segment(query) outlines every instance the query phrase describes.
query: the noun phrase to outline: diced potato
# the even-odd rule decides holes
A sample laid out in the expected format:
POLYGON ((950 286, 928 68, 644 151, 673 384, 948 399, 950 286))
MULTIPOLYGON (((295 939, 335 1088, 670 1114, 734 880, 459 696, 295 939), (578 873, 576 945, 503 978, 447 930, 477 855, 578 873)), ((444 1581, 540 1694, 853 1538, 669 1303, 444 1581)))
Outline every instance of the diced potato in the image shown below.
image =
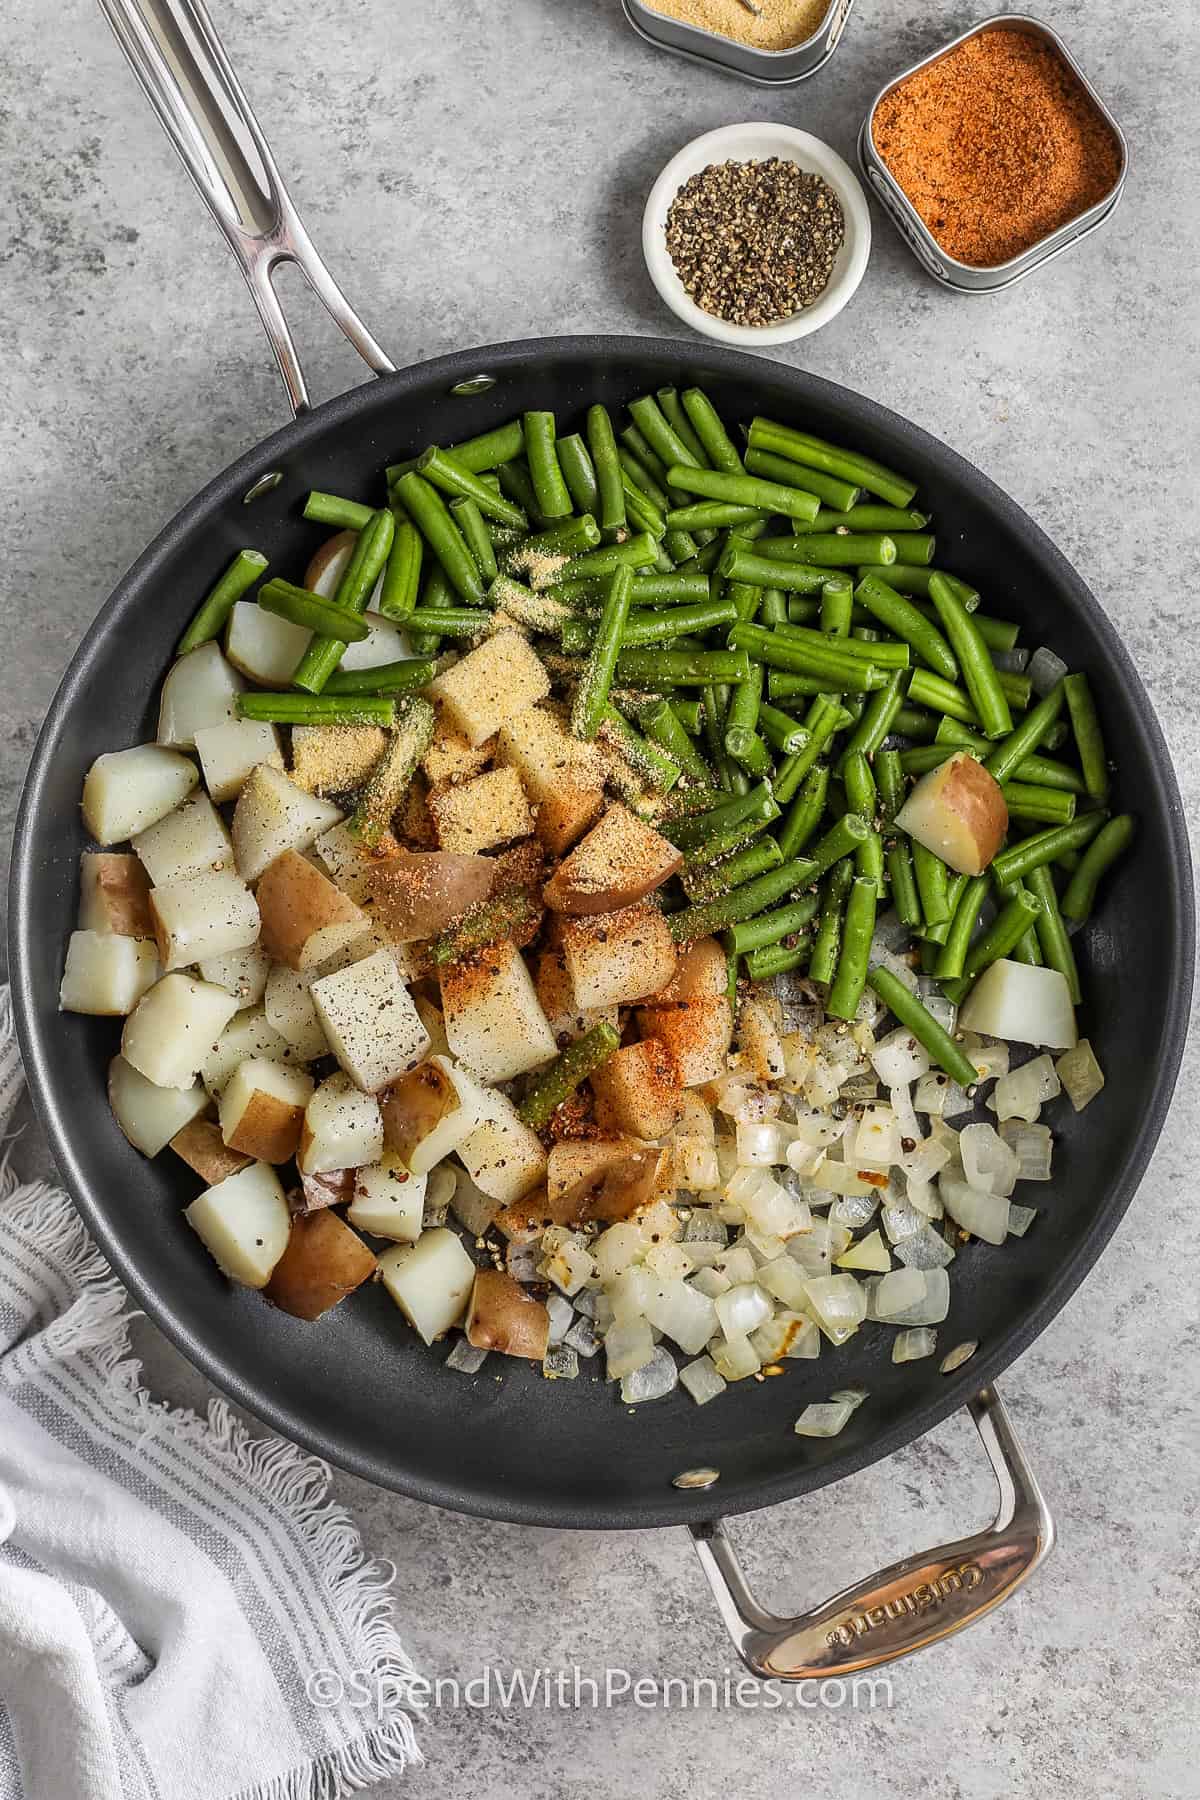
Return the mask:
POLYGON ((92 837, 104 847, 128 840, 177 807, 200 780, 194 762, 179 752, 150 743, 98 756, 85 778, 82 800, 83 823, 92 837))
POLYGON ((636 904, 667 881, 683 865, 682 853, 622 804, 616 801, 563 861, 543 891, 546 904, 559 913, 582 916, 615 911, 636 904))
POLYGON ((282 689, 290 687, 293 675, 311 640, 311 631, 266 611, 255 602, 239 601, 232 608, 226 631, 226 655, 235 668, 260 687, 282 689))
POLYGON ((305 1110, 315 1087, 306 1071, 254 1056, 239 1064, 221 1090, 218 1106, 221 1133, 226 1145, 255 1159, 275 1165, 290 1160, 298 1149, 305 1110))
POLYGON ((973 877, 982 874, 1000 848, 1008 828, 1008 813, 1003 791, 989 771, 965 749, 921 777, 896 816, 896 825, 957 871, 973 877))
POLYGON ((521 1121, 511 1101, 500 1090, 487 1091, 487 1110, 482 1120, 458 1147, 458 1156, 481 1193, 503 1205, 518 1201, 545 1179, 546 1155, 536 1134, 521 1121))
POLYGON ((644 903, 615 912, 566 922, 562 930, 562 947, 572 988, 580 1006, 591 1009, 627 1004, 657 993, 671 981, 676 969, 676 949, 665 919, 654 906, 644 903))
POLYGON ((370 922, 360 909, 313 864, 296 850, 286 850, 267 866, 258 884, 257 897, 261 917, 263 946, 271 957, 299 971, 315 968, 341 952, 370 931, 370 922))
POLYGON ((596 1023, 607 1022, 616 1028, 618 1024, 618 1007, 585 1010, 577 1005, 567 968, 565 956, 561 948, 549 948, 538 953, 534 975, 535 991, 557 1043, 576 1040, 596 1023))
POLYGON ((149 880, 141 863, 133 853, 83 852, 80 859, 80 895, 79 928, 84 931, 113 934, 135 938, 152 938, 154 934, 149 905, 149 880))
POLYGON ((365 1092, 375 1093, 417 1065, 429 1051, 429 1039, 393 958, 388 951, 379 951, 348 968, 314 982, 311 991, 329 1046, 344 1070, 365 1092))
POLYGON ((351 1169, 333 1170, 310 1174, 298 1165, 300 1189, 291 1193, 288 1199, 293 1211, 309 1212, 347 1203, 352 1197, 355 1171, 351 1169))
POLYGON ((358 906, 368 905, 372 897, 372 871, 396 853, 400 848, 391 834, 385 834, 377 846, 368 847, 342 822, 320 835, 312 847, 322 866, 336 886, 358 906))
POLYGON ((200 1070, 201 1078, 211 1096, 217 1097, 240 1063, 250 1058, 263 1057, 276 1062, 296 1064, 304 1059, 271 1025, 263 1008, 237 1009, 230 1023, 206 1047, 200 1070))
POLYGON ((197 733, 196 750, 200 760, 206 786, 211 799, 219 804, 236 799, 249 776, 255 768, 265 765, 283 770, 283 759, 276 727, 268 723, 239 719, 223 725, 207 728, 197 733))
MULTIPOLYGON (((219 1125, 209 1118, 197 1117, 177 1131, 169 1140, 171 1149, 209 1185, 214 1185, 248 1166, 253 1159, 228 1147, 224 1142, 219 1125)), ((157 1093, 165 1093, 171 1090, 153 1090, 157 1093)))
POLYGON ((547 1308, 505 1271, 494 1269, 477 1270, 465 1324, 466 1339, 475 1347, 508 1355, 541 1361, 548 1347, 550 1322, 547 1308))
POLYGON ((598 1120, 619 1132, 646 1140, 665 1136, 679 1117, 682 1097, 678 1076, 669 1051, 659 1040, 650 1038, 617 1050, 592 1073, 591 1080, 598 1120))
POLYGON ((208 796, 201 791, 192 795, 179 807, 133 839, 132 846, 154 884, 160 886, 233 866, 233 846, 223 820, 208 796))
POLYGON ((325 1032, 311 995, 312 977, 293 971, 281 964, 275 964, 270 969, 264 994, 265 1015, 268 1022, 300 1060, 310 1061, 329 1053, 325 1032))
POLYGON ((374 1097, 358 1090, 346 1075, 339 1073, 329 1077, 316 1088, 307 1106, 302 1132, 299 1159, 301 1169, 308 1175, 355 1168, 380 1161, 383 1151, 383 1129, 379 1106, 374 1097))
POLYGON ((428 1345, 462 1320, 473 1286, 476 1268, 458 1236, 446 1227, 425 1232, 414 1246, 399 1246, 383 1253, 378 1260, 379 1273, 386 1289, 410 1323, 428 1345))
POLYGON ((110 1061, 108 1073, 108 1096, 111 1109, 122 1132, 131 1145, 148 1157, 157 1156, 174 1137, 197 1120, 208 1104, 208 1095, 198 1080, 187 1088, 160 1087, 151 1082, 120 1055, 110 1061))
POLYGON ((375 863, 367 878, 374 916, 387 935, 396 942, 420 941, 434 936, 491 895, 496 876, 496 860, 485 856, 442 852, 413 852, 397 849, 394 854, 375 863))
POLYGON ((292 1223, 285 1195, 274 1168, 258 1161, 204 1191, 183 1213, 226 1276, 252 1288, 264 1288, 287 1245, 292 1223))
POLYGON ((69 939, 59 998, 60 1010, 99 1016, 125 1016, 131 1013, 141 998, 157 981, 160 973, 155 944, 146 940, 90 931, 75 931, 69 939))
POLYGON ((378 1162, 359 1167, 353 1174, 353 1196, 347 1215, 350 1223, 360 1230, 398 1242, 416 1242, 421 1234, 427 1183, 426 1174, 409 1171, 399 1153, 387 1148, 378 1162))
POLYGON ((122 1036, 122 1056, 156 1086, 190 1089, 207 1056, 238 1009, 236 1000, 224 990, 177 972, 166 975, 142 997, 126 1022, 122 1036))
POLYGON ((305 569, 303 584, 308 590, 326 598, 333 597, 357 544, 358 532, 345 528, 324 540, 311 557, 305 569))
POLYGON ((294 1216, 287 1245, 266 1286, 265 1297, 284 1312, 307 1321, 315 1321, 373 1276, 377 1267, 374 1255, 339 1214, 326 1209, 294 1216))
POLYGON ((302 851, 315 842, 316 838, 340 821, 343 813, 329 802, 310 795, 269 764, 259 764, 246 779, 238 799, 231 829, 238 872, 247 882, 255 882, 275 859, 288 850, 302 851))
POLYGON ((293 726, 291 733, 291 779, 307 791, 322 796, 348 793, 358 788, 371 774, 387 746, 387 737, 381 727, 370 725, 293 726))
POLYGON ((196 731, 221 724, 236 717, 236 698, 245 686, 222 655, 216 642, 210 641, 181 656, 171 668, 161 688, 157 741, 161 745, 184 749, 194 749, 196 731))
POLYGON ((376 610, 367 610, 362 617, 368 628, 368 637, 347 645, 339 668, 351 671, 373 668, 405 658, 411 654, 403 630, 376 610))
POLYGON ((420 947, 393 943, 377 926, 371 924, 365 933, 354 939, 333 955, 324 959, 312 972, 312 980, 318 980, 364 962, 377 953, 382 953, 393 961, 402 980, 406 985, 427 972, 427 963, 420 947))
POLYGON ((582 1201, 577 1196, 559 1197, 553 1203, 549 1199, 545 1185, 539 1185, 520 1198, 494 1212, 491 1222, 511 1243, 524 1244, 537 1242, 550 1226, 573 1228, 581 1222, 582 1201))
POLYGON ((473 777, 483 771, 491 760, 494 743, 490 740, 477 747, 472 745, 463 734, 454 727, 443 714, 439 712, 433 739, 422 761, 422 767, 430 786, 434 788, 473 777))
POLYGON ((516 771, 508 766, 481 774, 457 785, 431 791, 427 797, 441 849, 464 854, 475 854, 530 834, 533 828, 533 816, 516 771))
POLYGON ((540 706, 523 711, 518 720, 500 730, 497 741, 497 760, 516 769, 528 797, 536 809, 536 835, 552 854, 560 855, 583 834, 600 813, 603 804, 605 772, 603 759, 595 745, 572 738, 563 721, 553 712, 540 706))
POLYGON ((159 958, 167 972, 188 966, 208 956, 221 956, 252 947, 259 939, 260 921, 257 901, 233 870, 201 873, 154 888, 150 898, 159 958))
POLYGON ((547 1197, 551 1206, 571 1213, 578 1220, 598 1219, 610 1222, 628 1219, 664 1191, 669 1181, 670 1152, 632 1140, 564 1141, 552 1147, 547 1164, 547 1197))
POLYGON ((542 662, 527 641, 516 631, 502 631, 484 641, 431 683, 430 694, 440 702, 449 721, 474 747, 484 743, 504 725, 516 720, 550 692, 550 680, 542 662))
POLYGON ((241 1009, 259 1005, 263 1000, 271 967, 270 959, 261 947, 251 947, 221 956, 206 958, 198 963, 200 975, 207 982, 225 989, 236 997, 241 1009))
POLYGON ((959 1030, 979 1032, 1002 1039, 1058 1049, 1072 1049, 1077 1042, 1077 1027, 1067 979, 1056 969, 1028 965, 1001 958, 984 971, 962 1005, 958 1020, 959 1030))
POLYGON ((425 1174, 456 1149, 485 1115, 487 1100, 485 1091, 469 1073, 444 1056, 430 1057, 387 1089, 381 1100, 385 1141, 414 1173, 425 1174))
POLYGON ((551 1060, 556 1053, 557 1045, 537 998, 529 972, 519 951, 509 942, 491 945, 459 964, 447 966, 441 973, 441 996, 447 1037, 452 1053, 485 1081, 502 1082, 551 1060))
POLYGON ((639 1009, 638 1021, 643 1037, 656 1038, 665 1045, 675 1065, 681 1086, 688 1089, 718 1079, 727 1073, 727 1059, 733 1031, 732 1009, 726 995, 726 961, 724 951, 715 938, 694 940, 680 956, 674 979, 654 1000, 654 1004, 639 1009))

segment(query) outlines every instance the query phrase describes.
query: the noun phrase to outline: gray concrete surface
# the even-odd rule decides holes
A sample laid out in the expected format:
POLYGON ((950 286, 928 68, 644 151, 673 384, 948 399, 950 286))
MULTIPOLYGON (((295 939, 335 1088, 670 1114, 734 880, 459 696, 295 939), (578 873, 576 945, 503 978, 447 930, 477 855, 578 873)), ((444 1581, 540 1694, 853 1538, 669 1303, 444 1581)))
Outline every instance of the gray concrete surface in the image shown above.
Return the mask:
MULTIPOLYGON (((891 1710, 612 1709, 443 1710, 424 1727, 427 1770, 380 1792, 455 1797, 834 1795, 854 1800, 987 1800, 996 1795, 1198 1796, 1195 1604, 1197 1525, 1195 1144, 1200 1127, 1193 1057, 1141 1196, 1088 1285, 1005 1380, 1004 1390, 1061 1520, 1061 1547, 1035 1584, 976 1631, 895 1670, 891 1710)), ((313 8, 292 0, 218 0, 218 19, 318 243, 398 362, 464 345, 552 331, 672 331, 642 269, 637 233, 644 194, 665 158, 695 133, 738 119, 775 118, 813 129, 849 157, 865 103, 886 76, 976 16, 952 0, 861 0, 837 57, 814 82, 774 96, 654 53, 625 29, 616 0, 451 0, 313 8)), ((9 7, 0 78, 0 435, 12 552, 2 584, 0 812, 7 837, 30 747, 68 655, 117 574, 196 487, 285 416, 284 398, 240 280, 88 0, 9 7)), ((1193 9, 1181 0, 1150 0, 1136 11, 1053 0, 1043 15, 1062 30, 1128 130, 1133 160, 1127 195, 1113 228, 1007 297, 959 300, 928 283, 882 218, 861 294, 835 323, 785 356, 885 401, 964 450, 1039 519, 1093 585, 1131 645, 1176 755, 1190 817, 1200 801, 1200 639, 1194 616, 1198 225, 1193 97, 1200 50, 1193 9)), ((399 1613, 423 1669, 466 1677, 489 1665, 721 1676, 733 1660, 682 1533, 613 1537, 533 1533, 435 1513, 342 1478, 335 1483, 374 1548, 397 1559, 399 1613)), ((797 1603, 883 1559, 983 1521, 992 1500, 969 1426, 958 1420, 883 1467, 736 1527, 751 1567, 777 1604, 797 1603)), ((301 303, 313 391, 329 395, 357 377, 352 358, 301 303)), ((163 1393, 197 1400, 203 1386, 163 1341, 145 1331, 149 1372, 163 1393)), ((19 1152, 30 1170, 44 1157, 31 1126, 19 1152)))

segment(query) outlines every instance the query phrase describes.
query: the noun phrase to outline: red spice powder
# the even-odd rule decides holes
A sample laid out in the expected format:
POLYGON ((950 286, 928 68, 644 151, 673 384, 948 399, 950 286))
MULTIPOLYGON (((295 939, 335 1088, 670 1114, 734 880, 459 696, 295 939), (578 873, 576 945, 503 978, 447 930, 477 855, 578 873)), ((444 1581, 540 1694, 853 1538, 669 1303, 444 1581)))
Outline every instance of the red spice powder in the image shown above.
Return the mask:
POLYGON ((880 102, 872 124, 875 147, 941 247, 956 260, 984 268, 1006 262, 1100 201, 1116 185, 1121 147, 1073 72, 1049 41, 1021 28, 999 27, 979 34, 903 82, 880 102))

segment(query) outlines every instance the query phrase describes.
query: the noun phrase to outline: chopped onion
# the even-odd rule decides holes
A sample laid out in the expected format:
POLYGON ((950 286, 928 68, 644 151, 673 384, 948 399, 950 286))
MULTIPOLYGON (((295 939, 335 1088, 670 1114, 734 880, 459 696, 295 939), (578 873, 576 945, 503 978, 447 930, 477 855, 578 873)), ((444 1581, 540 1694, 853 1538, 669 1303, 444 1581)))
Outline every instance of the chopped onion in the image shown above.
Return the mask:
POLYGON ((702 1355, 679 1371, 679 1382, 689 1393, 697 1405, 703 1405, 726 1391, 727 1383, 718 1372, 710 1356, 702 1355))
POLYGON ((729 1248, 713 1266, 716 1271, 724 1275, 731 1285, 755 1281, 757 1266, 754 1258, 747 1246, 736 1244, 729 1248))
POLYGON ((465 1336, 459 1336, 445 1361, 445 1367, 467 1374, 476 1374, 488 1356, 487 1350, 471 1345, 465 1336))
POLYGON ((829 1397, 831 1402, 848 1404, 855 1410, 863 1404, 870 1396, 869 1391, 863 1388, 855 1387, 835 1390, 829 1397))
POLYGON ((579 1356, 577 1350, 565 1342, 549 1345, 542 1362, 543 1376, 552 1379, 576 1379, 579 1374, 579 1356))
POLYGON ((939 1180, 939 1189, 947 1214, 964 1230, 986 1242, 997 1245, 1003 1243, 1008 1227, 1008 1203, 1007 1199, 972 1185, 944 1171, 939 1180))
POLYGON ((901 1156, 900 1165, 909 1182, 926 1183, 939 1173, 950 1159, 950 1149, 942 1139, 932 1136, 918 1141, 912 1153, 901 1156))
POLYGON ((1019 1175, 1017 1158, 1011 1148, 990 1124, 978 1123, 965 1126, 959 1135, 959 1151, 966 1179, 970 1184, 1006 1198, 1012 1194, 1019 1175))
POLYGON ((520 1244, 511 1241, 506 1247, 505 1255, 507 1272, 516 1280, 525 1286, 538 1280, 537 1267, 541 1255, 539 1243, 533 1242, 520 1244))
POLYGON ((1105 1079, 1088 1039, 1084 1038, 1059 1058, 1055 1065, 1058 1077, 1076 1112, 1082 1111, 1105 1085, 1105 1079))
POLYGON ((657 1285, 657 1278, 643 1266, 637 1265, 626 1269, 605 1285, 605 1294, 611 1306, 614 1323, 622 1325, 645 1318, 650 1301, 657 1285))
POLYGON ((912 929, 901 920, 894 907, 882 914, 876 921, 871 948, 872 960, 881 951, 895 952, 908 946, 912 936, 912 929))
POLYGON ((781 1039, 781 1047, 784 1059, 785 1080, 796 1088, 802 1086, 812 1069, 816 1051, 810 1037, 801 1032, 794 1032, 781 1039))
POLYGON ((885 1272, 891 1269, 891 1253, 880 1232, 877 1228, 864 1238, 850 1245, 836 1260, 839 1268, 874 1272, 885 1272))
POLYGON ((832 1161, 827 1159, 815 1173, 812 1179, 815 1187, 834 1194, 864 1196, 875 1191, 881 1183, 867 1180, 855 1169, 841 1162, 832 1161))
MULTIPOLYGON (((904 958, 896 955, 876 939, 872 944, 869 956, 869 966, 882 967, 890 972, 915 996, 918 992, 919 975, 904 958)), ((884 1016, 886 1009, 873 995, 875 1002, 873 1014, 867 1015, 877 1019, 884 1016)))
MULTIPOLYGON (((817 1148, 826 1148, 839 1140, 845 1134, 846 1121, 831 1118, 828 1113, 806 1107, 797 1107, 794 1123, 797 1143, 817 1148)), ((799 1156, 789 1156, 789 1166, 797 1167, 800 1161, 799 1156)))
POLYGON ((724 1246, 728 1240, 728 1229, 712 1208, 692 1208, 684 1221, 682 1240, 687 1245, 711 1242, 724 1246))
POLYGON ((761 1366, 761 1360, 747 1337, 731 1339, 720 1336, 710 1342, 709 1352, 719 1374, 727 1381, 736 1381, 754 1375, 761 1366))
POLYGON ((679 1245, 672 1242, 656 1243, 646 1252, 645 1261, 647 1267, 664 1280, 681 1280, 692 1273, 696 1265, 688 1251, 679 1245))
POLYGON ((882 1206, 881 1223, 891 1244, 898 1244, 927 1226, 927 1216, 910 1204, 907 1199, 890 1199, 882 1206))
POLYGON ((605 1348, 608 1379, 617 1379, 632 1373, 649 1363, 655 1354, 655 1347, 649 1323, 645 1318, 634 1318, 625 1323, 614 1323, 605 1334, 605 1348))
POLYGON ((658 1346, 649 1359, 623 1376, 621 1383, 621 1402, 630 1405, 666 1397, 678 1386, 679 1375, 676 1363, 670 1352, 658 1346))
POLYGON ((939 1365, 940 1371, 944 1374, 951 1373, 971 1358, 978 1349, 978 1340, 968 1340, 956 1346, 946 1354, 939 1365))
POLYGON ((1061 1081, 1049 1054, 1043 1053, 998 1080, 994 1095, 998 1120, 1002 1122, 1015 1118, 1031 1123, 1037 1120, 1041 1105, 1061 1093, 1061 1081))
POLYGON ((953 1035, 956 1029, 958 1009, 956 1005, 938 991, 923 995, 923 1003, 926 1009, 948 1034, 953 1035))
POLYGON ((962 1006, 959 1018, 960 1027, 1000 1038, 1057 1049, 1072 1049, 1078 1039, 1068 980, 1057 969, 1021 963, 1009 958, 1000 958, 984 970, 962 1006))
POLYGON ((727 1276, 713 1267, 706 1267, 698 1270, 691 1280, 692 1287, 712 1299, 725 1292, 733 1285, 727 1276))
POLYGON ((574 1308, 570 1300, 560 1294, 551 1294, 546 1302, 546 1306, 550 1321, 548 1343, 553 1346, 563 1341, 574 1319, 574 1308))
POLYGON ((1022 1237, 1026 1234, 1037 1215, 1037 1209, 1010 1202, 1009 1209, 1008 1228, 1010 1235, 1022 1237))
POLYGON ((1005 1122, 1000 1128, 1000 1135, 1017 1157, 1019 1181, 1047 1181, 1051 1179, 1053 1141, 1050 1129, 1043 1125, 1013 1119, 1005 1122))
POLYGON ((994 666, 1002 672, 1021 673, 1025 671, 1030 661, 1030 650, 1018 647, 1007 650, 993 649, 990 653, 994 666))
POLYGON ((738 1011, 738 1037, 739 1059, 760 1081, 769 1082, 780 1080, 786 1073, 785 1057, 778 1035, 765 1007, 760 1001, 749 999, 743 1001, 738 1011))
POLYGON ((787 1308, 803 1309, 805 1301, 806 1272, 790 1255, 784 1255, 763 1265, 758 1272, 758 1284, 787 1308))
POLYGON ((814 1359, 820 1355, 820 1334, 813 1320, 800 1311, 782 1310, 752 1334, 751 1344, 765 1365, 782 1359, 814 1359))
POLYGON ((936 1347, 936 1332, 927 1326, 899 1330, 893 1342, 892 1351, 892 1361, 897 1364, 918 1360, 932 1355, 936 1347))
POLYGON ((841 1343, 858 1328, 866 1315, 866 1300, 861 1285, 849 1274, 832 1274, 809 1278, 805 1285, 805 1308, 833 1343, 841 1343))
POLYGON ((1027 668, 1034 691, 1041 697, 1048 695, 1069 672, 1067 664, 1054 652, 1044 645, 1034 651, 1027 668))
POLYGON ((962 1033, 962 1047, 969 1060, 976 1067, 981 1081, 1008 1073, 1010 1065, 1010 1051, 1007 1043, 984 1037, 975 1032, 962 1033))
POLYGON ((879 1203, 877 1190, 868 1195, 864 1196, 843 1196, 835 1199, 828 1216, 831 1223, 853 1230, 860 1229, 874 1217, 879 1203))
POLYGON ((759 1266, 776 1258, 786 1252, 786 1241, 781 1237, 771 1233, 760 1231, 753 1222, 747 1221, 740 1241, 747 1245, 759 1266))
POLYGON ((866 1107, 859 1122, 854 1141, 854 1161, 857 1167, 870 1170, 886 1170, 899 1160, 901 1154, 900 1131, 896 1115, 890 1106, 875 1104, 866 1107))
POLYGON ((594 1242, 592 1248, 596 1272, 602 1282, 608 1283, 639 1260, 645 1252, 645 1241, 635 1222, 621 1221, 609 1227, 594 1242))
POLYGON ((739 1166, 767 1167, 786 1164, 788 1151, 794 1135, 792 1128, 779 1120, 756 1122, 738 1122, 736 1134, 736 1151, 739 1166))
POLYGON ((854 1407, 844 1402, 810 1403, 796 1421, 794 1428, 797 1435, 818 1438, 830 1438, 839 1434, 853 1414, 854 1407))
POLYGON ((874 1295, 874 1313, 880 1321, 906 1325, 931 1325, 939 1323, 946 1317, 949 1307, 949 1278, 944 1268, 922 1269, 902 1268, 882 1277, 874 1295))
POLYGON ((895 1245, 895 1253, 898 1260, 906 1267, 922 1270, 945 1267, 954 1259, 955 1253, 942 1234, 927 1223, 914 1232, 907 1235, 895 1245))
POLYGON ((579 1317, 564 1336, 563 1343, 575 1350, 578 1356, 589 1359, 598 1353, 602 1345, 602 1341, 596 1331, 591 1318, 579 1317))
MULTIPOLYGON (((686 1355, 697 1355, 716 1330, 720 1306, 714 1307, 713 1299, 683 1280, 668 1280, 651 1296, 645 1311, 650 1323, 673 1341, 686 1355)), ((763 1301, 769 1313, 770 1303, 764 1293, 763 1301)), ((742 1290, 731 1289, 731 1295, 742 1290)), ((728 1300, 730 1295, 721 1298, 728 1300)))
POLYGON ((842 1082, 847 1072, 839 1066, 832 1064, 824 1055, 817 1053, 814 1057, 811 1069, 801 1088, 802 1095, 807 1104, 819 1111, 826 1111, 837 1100, 842 1082))
POLYGON ((827 1220, 815 1220, 811 1232, 794 1237, 788 1244, 788 1255, 810 1275, 823 1275, 829 1273, 834 1258, 842 1253, 850 1241, 851 1232, 827 1220))
POLYGON ((711 1304, 715 1306, 716 1316, 727 1338, 746 1337, 770 1317, 773 1311, 770 1296, 756 1281, 737 1284, 711 1304))
POLYGON ((861 1075, 852 1077, 843 1084, 839 1095, 841 1102, 855 1105, 876 1100, 879 1093, 879 1083, 874 1075, 861 1075))
POLYGON ((940 1198, 931 1182, 918 1180, 909 1175, 906 1180, 906 1197, 910 1206, 928 1218, 936 1220, 943 1216, 944 1210, 940 1198))

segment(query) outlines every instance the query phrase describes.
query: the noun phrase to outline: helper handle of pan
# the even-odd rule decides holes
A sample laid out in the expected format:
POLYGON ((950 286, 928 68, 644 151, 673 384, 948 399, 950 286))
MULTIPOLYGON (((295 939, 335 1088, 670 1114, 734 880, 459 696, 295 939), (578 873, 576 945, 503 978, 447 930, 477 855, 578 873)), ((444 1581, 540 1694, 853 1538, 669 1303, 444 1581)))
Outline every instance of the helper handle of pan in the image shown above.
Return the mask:
POLYGON ((309 408, 308 391, 296 347, 273 284, 273 272, 281 263, 296 263, 338 327, 376 374, 393 373, 394 366, 347 300, 316 251, 284 185, 252 109, 201 0, 99 0, 106 18, 175 148, 235 254, 270 340, 294 413, 309 408))
POLYGON ((787 1619, 768 1613, 755 1601, 721 1520, 691 1526, 694 1544, 735 1647, 746 1665, 761 1678, 791 1681, 840 1677, 884 1664, 931 1645, 970 1625, 1010 1596, 1046 1558, 1054 1543, 1054 1523, 997 1393, 987 1387, 968 1406, 1000 1487, 1000 1503, 994 1524, 975 1535, 910 1556, 852 1585, 805 1613, 787 1619))

